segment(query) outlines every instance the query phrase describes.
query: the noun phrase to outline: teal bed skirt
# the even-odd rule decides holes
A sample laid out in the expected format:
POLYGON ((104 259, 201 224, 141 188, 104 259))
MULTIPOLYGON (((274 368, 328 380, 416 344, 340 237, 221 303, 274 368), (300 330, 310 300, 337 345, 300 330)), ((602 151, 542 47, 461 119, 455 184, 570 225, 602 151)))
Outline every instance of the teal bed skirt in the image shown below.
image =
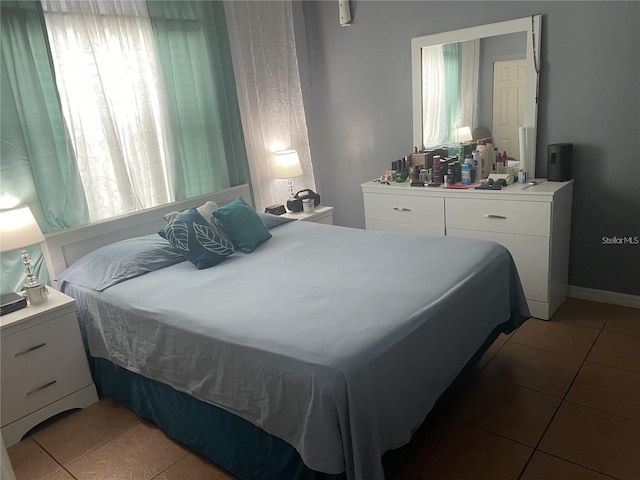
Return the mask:
MULTIPOLYGON (((311 470, 303 463, 299 454, 290 444, 268 433, 249 422, 225 410, 197 399, 157 381, 149 379, 120 367, 104 359, 89 357, 93 377, 101 395, 113 397, 123 402, 140 416, 152 421, 168 435, 243 480, 346 480, 346 474, 329 474, 311 470)), ((510 320, 496 328, 489 336, 459 376, 476 363, 501 332, 509 333, 514 327, 510 320)), ((448 403, 457 390, 455 381, 443 394, 430 415, 438 414, 442 405, 448 403)), ((385 466, 393 466, 402 455, 402 448, 386 452, 382 460, 385 466)))

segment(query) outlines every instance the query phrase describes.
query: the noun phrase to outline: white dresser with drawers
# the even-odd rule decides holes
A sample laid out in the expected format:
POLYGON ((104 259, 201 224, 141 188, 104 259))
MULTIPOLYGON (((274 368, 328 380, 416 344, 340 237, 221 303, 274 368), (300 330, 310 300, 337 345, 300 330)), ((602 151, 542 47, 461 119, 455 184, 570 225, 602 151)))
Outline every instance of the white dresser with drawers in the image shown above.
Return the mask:
POLYGON ((516 264, 531 313, 536 318, 549 319, 566 299, 568 278, 569 247, 573 182, 543 182, 525 189, 521 184, 514 183, 500 190, 448 189, 441 187, 410 187, 408 183, 386 185, 375 182, 368 182, 362 185, 364 201, 366 229, 372 230, 443 235, 483 239, 498 242, 509 250, 516 264))
POLYGON ((77 320, 74 300, 49 286, 49 299, 40 305, 31 305, 0 317, 0 352, 1 356, 0 415, 2 435, 7 446, 15 444, 33 427, 52 416, 67 410, 86 407, 98 401, 96 389, 91 376, 77 320))

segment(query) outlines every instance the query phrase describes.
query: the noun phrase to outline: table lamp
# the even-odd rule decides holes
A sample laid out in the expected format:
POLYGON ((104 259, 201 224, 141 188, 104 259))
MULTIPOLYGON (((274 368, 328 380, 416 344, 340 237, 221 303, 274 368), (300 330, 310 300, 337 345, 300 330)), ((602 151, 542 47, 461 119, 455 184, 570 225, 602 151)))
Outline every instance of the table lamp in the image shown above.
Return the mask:
POLYGON ((283 150, 275 152, 275 158, 276 162, 275 167, 275 178, 288 180, 289 192, 289 199, 294 199, 294 190, 292 178, 301 176, 303 173, 298 155, 296 150, 283 150))
POLYGON ((0 253, 21 249, 21 256, 24 266, 24 272, 28 275, 24 286, 28 299, 31 304, 38 304, 44 302, 48 296, 48 291, 45 285, 41 284, 34 274, 30 256, 26 248, 35 245, 43 243, 45 239, 29 207, 24 205, 12 209, 0 211, 0 253))
POLYGON ((473 140, 472 134, 471 130, 469 126, 465 126, 457 129, 458 142, 463 143, 468 142, 473 140))

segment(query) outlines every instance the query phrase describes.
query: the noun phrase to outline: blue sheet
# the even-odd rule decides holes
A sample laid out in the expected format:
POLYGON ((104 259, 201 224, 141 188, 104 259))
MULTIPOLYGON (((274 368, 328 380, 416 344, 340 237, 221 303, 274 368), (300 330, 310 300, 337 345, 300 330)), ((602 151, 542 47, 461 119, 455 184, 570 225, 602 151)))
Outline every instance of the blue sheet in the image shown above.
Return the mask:
POLYGON ((186 262, 143 275, 98 292, 68 284, 65 291, 76 298, 89 353, 232 412, 291 444, 311 469, 329 473, 346 472, 348 479, 383 479, 382 453, 407 443, 432 406, 495 327, 511 318, 516 327, 529 316, 515 267, 507 250, 495 243, 455 238, 372 232, 295 221, 272 230, 273 238, 250 254, 235 254, 215 267, 199 271, 186 262))

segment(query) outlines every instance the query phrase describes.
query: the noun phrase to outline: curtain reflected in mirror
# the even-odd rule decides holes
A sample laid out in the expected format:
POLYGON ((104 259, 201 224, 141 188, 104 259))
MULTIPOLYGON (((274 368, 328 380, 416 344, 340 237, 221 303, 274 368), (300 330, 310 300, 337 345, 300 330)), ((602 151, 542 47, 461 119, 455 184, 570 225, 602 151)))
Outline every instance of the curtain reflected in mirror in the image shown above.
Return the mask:
POLYGON ((470 41, 439 45, 422 48, 422 91, 423 145, 426 147, 458 142, 457 133, 458 128, 468 126, 473 130, 478 124, 478 88, 480 45, 479 39, 470 41))

